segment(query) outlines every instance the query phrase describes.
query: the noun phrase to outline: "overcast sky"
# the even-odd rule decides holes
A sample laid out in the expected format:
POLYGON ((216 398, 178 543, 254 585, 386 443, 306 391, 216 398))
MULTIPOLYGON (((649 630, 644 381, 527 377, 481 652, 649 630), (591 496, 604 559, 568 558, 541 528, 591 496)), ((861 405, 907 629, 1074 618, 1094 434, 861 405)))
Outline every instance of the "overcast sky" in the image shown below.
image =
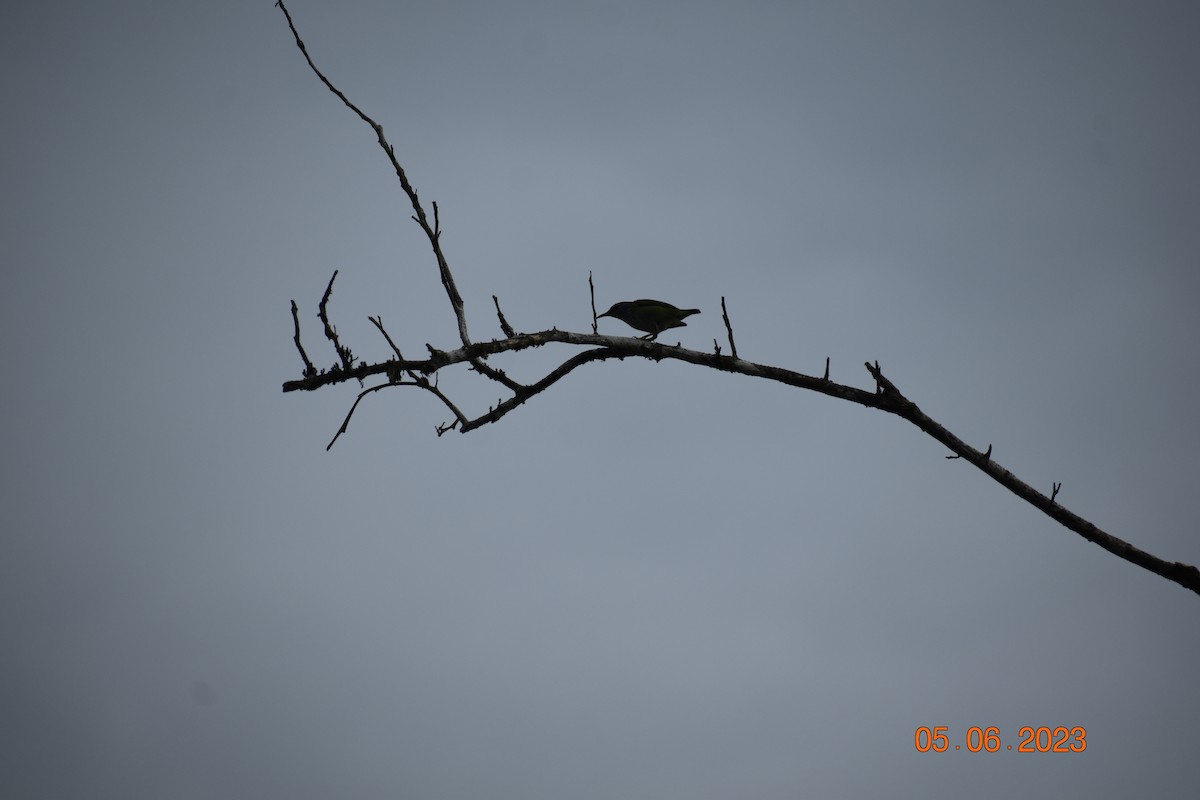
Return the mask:
MULTIPOLYGON (((314 314, 331 272, 340 269, 331 309, 344 341, 369 362, 390 354, 366 316, 378 314, 408 356, 458 341, 436 266, 372 132, 316 80, 272 2, 193 2, 19 3, 0 25, 3 154, 0 223, 3 465, 0 517, 0 796, 15 798, 560 798, 1162 797, 1194 784, 1200 704, 1200 597, 1105 552, 1043 516, 900 419, 811 393, 679 363, 629 360, 586 366, 495 426, 436 437, 448 413, 430 395, 405 389, 372 394, 331 452, 325 450, 359 387, 281 394, 281 383, 300 376, 288 301, 300 303, 308 351, 322 367, 335 362, 314 314), (1086 753, 1016 753, 1024 725, 1086 727, 1086 753), (959 752, 917 753, 916 728, 944 724, 959 752), (968 727, 996 726, 1012 752, 968 753, 968 727)), ((838 2, 418 3, 294 0, 289 7, 314 59, 385 130, 423 199, 440 203, 444 243, 477 339, 497 337, 491 294, 518 330, 590 330, 589 270, 599 305, 647 296, 703 311, 660 340, 706 351, 724 337, 719 298, 726 296, 741 357, 818 375, 870 389, 869 359, 929 414, 1027 481, 1113 534, 1166 559, 1200 564, 1196 350, 1200 288, 1200 10, 1187 2, 838 2)), ((496 386, 458 369, 440 384, 473 417, 501 397, 496 386)), ((533 380, 573 352, 562 346, 495 360, 519 380, 533 380)))

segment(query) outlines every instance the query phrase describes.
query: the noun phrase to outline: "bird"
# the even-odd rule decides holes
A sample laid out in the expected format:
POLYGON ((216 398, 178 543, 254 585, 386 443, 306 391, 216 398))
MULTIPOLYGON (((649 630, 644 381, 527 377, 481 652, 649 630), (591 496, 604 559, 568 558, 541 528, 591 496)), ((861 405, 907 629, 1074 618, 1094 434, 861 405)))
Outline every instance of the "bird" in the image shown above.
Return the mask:
POLYGON ((597 318, 609 316, 621 320, 631 327, 649 333, 641 339, 654 340, 659 333, 671 328, 686 326, 685 318, 691 315, 700 313, 700 309, 680 309, 668 303, 650 299, 640 299, 633 301, 618 302, 597 318))

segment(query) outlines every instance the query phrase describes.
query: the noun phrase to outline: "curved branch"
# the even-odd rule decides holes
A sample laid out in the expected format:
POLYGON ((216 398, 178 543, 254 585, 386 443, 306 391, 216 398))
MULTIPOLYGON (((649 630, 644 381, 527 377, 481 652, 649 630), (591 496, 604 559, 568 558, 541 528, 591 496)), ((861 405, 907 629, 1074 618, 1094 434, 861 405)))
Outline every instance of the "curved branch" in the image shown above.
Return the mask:
POLYGON ((654 360, 673 359, 737 374, 766 379, 873 408, 904 418, 951 450, 954 455, 971 463, 1001 485, 1069 529, 1115 555, 1200 594, 1200 571, 1195 566, 1162 560, 1101 529, 1026 483, 992 459, 990 445, 985 453, 975 449, 927 415, 886 377, 877 363, 864 365, 875 380, 878 388, 873 392, 774 366, 634 338, 574 333, 555 329, 471 345, 452 351, 431 350, 431 358, 420 361, 388 361, 347 372, 333 371, 284 383, 283 391, 306 390, 393 370, 404 370, 427 375, 457 363, 477 363, 480 357, 508 351, 513 352, 553 342, 596 347, 572 356, 540 380, 526 387, 516 383, 512 396, 472 420, 456 413, 457 427, 463 434, 500 419, 584 364, 613 358, 640 357, 654 360))
POLYGON ((1002 486, 1069 529, 1113 554, 1200 594, 1200 571, 1194 566, 1178 562, 1169 562, 1152 555, 1102 530, 1090 522, 1055 502, 1060 485, 1056 483, 1052 496, 1048 497, 1020 479, 992 459, 992 446, 981 452, 969 446, 953 433, 921 411, 919 407, 907 398, 885 377, 877 363, 865 365, 880 387, 881 403, 875 407, 904 418, 947 447, 958 457, 970 462, 1002 486))
POLYGON ((1001 485, 1069 529, 1115 555, 1200 594, 1200 571, 1195 566, 1162 560, 1101 529, 1026 483, 991 458, 991 446, 985 453, 975 449, 927 415, 886 377, 877 363, 864 365, 878 384, 875 393, 775 366, 633 338, 574 333, 554 329, 490 342, 473 344, 453 351, 433 351, 433 358, 421 361, 391 361, 363 367, 351 372, 331 372, 284 383, 284 392, 299 389, 311 390, 327 385, 391 370, 408 370, 426 375, 457 363, 476 363, 481 356, 508 351, 517 351, 551 342, 598 346, 571 357, 534 384, 514 388, 512 396, 472 420, 456 413, 457 428, 464 433, 499 420, 585 363, 615 358, 640 357, 655 360, 672 359, 733 373, 770 380, 887 412, 907 420, 1001 485))
POLYGON ((423 360, 405 360, 378 319, 371 320, 388 341, 396 357, 390 361, 354 366, 349 347, 343 348, 325 312, 332 286, 332 278, 320 306, 326 336, 333 341, 342 362, 326 372, 315 373, 300 343, 298 316, 293 303, 294 339, 305 363, 304 378, 283 383, 283 391, 312 390, 353 379, 361 380, 374 375, 384 375, 387 382, 361 391, 329 447, 344 433, 358 404, 370 393, 394 386, 415 386, 435 394, 454 414, 454 423, 437 427, 438 436, 457 427, 463 433, 499 420, 582 365, 611 358, 640 357, 654 360, 673 359, 737 374, 763 378, 884 411, 907 420, 951 450, 954 458, 966 459, 998 483, 1071 530, 1117 556, 1200 594, 1200 570, 1191 565, 1164 561, 1104 531, 1055 502, 1061 485, 1055 482, 1051 497, 1040 493, 992 460, 992 445, 981 453, 925 414, 884 375, 877 362, 864 365, 877 383, 874 392, 829 381, 829 359, 822 378, 739 359, 723 297, 722 309, 732 355, 707 353, 640 339, 596 334, 594 295, 592 300, 593 334, 554 330, 515 335, 495 303, 506 338, 473 344, 468 336, 464 305, 440 245, 440 218, 437 203, 432 203, 432 225, 380 125, 365 114, 322 74, 310 57, 282 0, 276 3, 284 13, 297 44, 314 73, 349 108, 372 127, 415 211, 413 218, 425 232, 437 260, 442 282, 457 320, 461 347, 446 352, 427 345, 431 357, 423 360), (504 386, 512 395, 474 419, 469 419, 428 379, 444 367, 467 362, 475 371, 504 386), (554 342, 591 348, 575 354, 532 385, 522 385, 483 361, 486 357, 503 352, 514 352, 554 342))

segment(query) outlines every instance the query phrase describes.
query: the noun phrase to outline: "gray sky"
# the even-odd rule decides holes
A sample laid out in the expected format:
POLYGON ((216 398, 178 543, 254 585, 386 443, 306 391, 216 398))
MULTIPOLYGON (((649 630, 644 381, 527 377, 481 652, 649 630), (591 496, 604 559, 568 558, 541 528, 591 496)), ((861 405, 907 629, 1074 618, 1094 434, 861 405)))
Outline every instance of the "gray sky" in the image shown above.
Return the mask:
MULTIPOLYGON (((272 2, 145 3, 32 3, 8 10, 0 34, 4 112, 0 252, 4 268, 3 501, 0 505, 0 796, 19 798, 673 798, 1162 796, 1193 780, 1200 701, 1200 598, 1069 534, 899 419, 820 396, 676 363, 614 362, 583 369, 493 427, 436 438, 446 410, 414 390, 374 394, 331 453, 325 452, 356 387, 283 396, 279 384, 300 375, 287 301, 301 303, 309 352, 323 366, 335 359, 319 337, 314 305, 336 267, 335 322, 356 353, 374 362, 389 352, 365 317, 378 313, 407 355, 457 341, 433 261, 371 132, 315 80, 272 2), (1019 726, 1085 726, 1085 754, 917 753, 914 729, 936 724, 963 744, 968 726, 996 726, 1016 746, 1019 726)), ((494 337, 493 292, 517 330, 589 329, 587 271, 594 272, 598 304, 649 296, 704 310, 663 340, 705 350, 723 335, 718 298, 727 296, 742 357, 807 372, 870 388, 862 362, 873 359, 925 411, 1042 490, 1062 481, 1062 504, 1162 558, 1200 564, 1196 483, 1200 137, 1200 16, 1192 3, 292 3, 291 9, 311 52, 332 79, 385 127, 423 199, 441 204, 445 244, 478 339, 494 337)), ((474 415, 498 399, 497 389, 459 371, 441 383, 474 415)), ((496 362, 530 380, 571 351, 560 347, 496 362)))

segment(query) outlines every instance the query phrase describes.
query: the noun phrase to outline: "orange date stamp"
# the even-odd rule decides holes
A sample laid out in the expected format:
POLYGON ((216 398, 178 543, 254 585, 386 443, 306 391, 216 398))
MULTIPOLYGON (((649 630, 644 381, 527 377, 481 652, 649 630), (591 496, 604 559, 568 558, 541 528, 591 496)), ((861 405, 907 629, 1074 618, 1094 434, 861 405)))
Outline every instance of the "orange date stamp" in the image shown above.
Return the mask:
POLYGON ((966 750, 970 752, 988 752, 1011 751, 1025 753, 1079 753, 1087 750, 1087 732, 1083 726, 1070 727, 1023 726, 1018 729, 1016 744, 1003 742, 999 728, 974 726, 967 728, 961 742, 952 742, 948 734, 949 726, 920 726, 915 729, 914 740, 917 751, 924 753, 966 750))

